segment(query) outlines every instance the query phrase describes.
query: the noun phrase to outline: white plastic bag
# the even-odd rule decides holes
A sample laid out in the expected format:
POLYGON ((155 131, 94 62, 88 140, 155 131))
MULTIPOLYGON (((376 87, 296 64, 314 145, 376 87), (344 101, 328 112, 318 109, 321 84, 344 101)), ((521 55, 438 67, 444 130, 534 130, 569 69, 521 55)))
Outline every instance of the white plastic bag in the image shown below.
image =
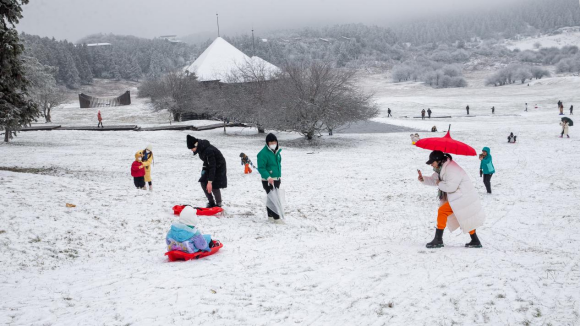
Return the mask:
POLYGON ((284 217, 284 207, 286 203, 285 200, 285 190, 274 187, 271 187, 273 188, 267 195, 266 202, 266 206, 273 212, 279 216, 283 219, 284 217))

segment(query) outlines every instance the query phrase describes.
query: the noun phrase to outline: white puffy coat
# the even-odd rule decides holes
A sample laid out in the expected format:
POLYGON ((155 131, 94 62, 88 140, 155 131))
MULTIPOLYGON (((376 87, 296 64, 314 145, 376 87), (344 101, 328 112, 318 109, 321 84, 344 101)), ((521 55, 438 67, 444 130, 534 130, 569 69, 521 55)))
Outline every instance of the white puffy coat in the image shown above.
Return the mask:
MULTIPOLYGON (((439 180, 439 176, 436 172, 430 177, 424 177, 424 184, 438 187, 442 191, 446 192, 449 203, 454 213, 448 217, 447 227, 451 232, 459 228, 465 233, 471 231, 483 225, 485 217, 480 201, 479 196, 466 172, 456 163, 451 160, 449 160, 443 164, 440 174, 441 180, 437 186, 436 182, 439 180)), ((442 200, 441 205, 445 203, 442 200)))

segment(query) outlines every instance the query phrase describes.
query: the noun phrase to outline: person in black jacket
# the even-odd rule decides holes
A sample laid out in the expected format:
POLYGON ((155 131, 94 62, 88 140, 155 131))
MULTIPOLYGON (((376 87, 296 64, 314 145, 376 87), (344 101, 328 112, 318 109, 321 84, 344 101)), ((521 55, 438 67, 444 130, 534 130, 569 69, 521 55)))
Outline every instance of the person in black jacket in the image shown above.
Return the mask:
POLYGON ((427 112, 429 120, 431 117, 432 112, 430 108, 428 108, 427 112))
POLYGON ((222 153, 207 140, 199 139, 187 134, 187 148, 193 151, 194 156, 199 154, 199 158, 203 161, 203 167, 200 179, 198 180, 209 202, 208 201, 207 207, 213 207, 217 206, 221 207, 222 203, 221 193, 220 189, 227 188, 227 171, 225 158, 223 157, 222 153))

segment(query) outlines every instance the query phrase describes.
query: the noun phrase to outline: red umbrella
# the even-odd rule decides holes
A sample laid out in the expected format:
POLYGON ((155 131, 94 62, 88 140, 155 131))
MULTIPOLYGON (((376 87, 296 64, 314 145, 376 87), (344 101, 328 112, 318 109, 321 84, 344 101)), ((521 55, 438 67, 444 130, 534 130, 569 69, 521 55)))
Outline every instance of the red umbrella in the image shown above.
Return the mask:
POLYGON ((473 148, 466 144, 458 141, 451 138, 449 129, 447 133, 444 137, 440 137, 428 138, 422 139, 416 142, 416 146, 424 149, 433 150, 439 150, 445 153, 456 154, 454 155, 476 156, 477 154, 473 148))

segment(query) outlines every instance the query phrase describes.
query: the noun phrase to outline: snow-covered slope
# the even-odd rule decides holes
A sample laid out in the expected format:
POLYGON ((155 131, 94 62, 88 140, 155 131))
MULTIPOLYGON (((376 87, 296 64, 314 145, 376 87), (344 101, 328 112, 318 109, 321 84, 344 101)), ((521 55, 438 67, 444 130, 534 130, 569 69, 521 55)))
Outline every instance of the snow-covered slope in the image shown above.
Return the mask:
POLYGON ((531 38, 527 38, 520 40, 507 42, 506 45, 510 50, 517 48, 521 50, 531 50, 535 49, 534 44, 538 43, 541 44, 541 47, 556 47, 560 48, 564 46, 571 45, 580 46, 580 27, 573 27, 571 28, 565 28, 561 29, 561 33, 554 35, 544 35, 539 37, 531 38))
MULTIPOLYGON (((228 163, 228 188, 223 191, 227 218, 204 218, 201 229, 223 242, 225 247, 216 255, 197 261, 169 264, 164 257, 164 236, 174 218, 170 207, 180 203, 202 204, 206 201, 197 182, 202 163, 186 149, 185 131, 136 132, 92 132, 58 131, 21 133, 12 143, 0 145, 0 167, 36 168, 25 173, 0 171, 0 325, 274 325, 575 325, 580 323, 580 253, 580 214, 577 207, 580 196, 580 174, 577 170, 580 159, 580 132, 571 126, 571 139, 560 139, 556 101, 580 107, 580 78, 546 79, 526 86, 484 87, 474 83, 470 88, 439 90, 394 85, 370 76, 361 82, 367 89, 376 91, 381 110, 391 107, 395 118, 387 118, 385 111, 375 120, 425 130, 435 124, 442 130, 452 123, 452 136, 479 149, 490 146, 497 172, 492 179, 493 195, 487 196, 478 174, 480 162, 474 157, 454 157, 476 183, 487 217, 486 225, 478 230, 484 249, 464 249, 469 236, 457 233, 444 235, 445 249, 427 250, 424 245, 433 238, 437 206, 435 189, 418 184, 416 168, 427 174, 432 169, 424 164, 429 152, 412 146, 407 132, 386 134, 336 134, 309 145, 295 134, 278 133, 283 150, 283 184, 288 202, 286 225, 267 224, 259 175, 244 175, 237 156, 244 151, 256 162, 256 154, 264 146, 264 137, 249 129, 216 130, 194 133, 198 137, 208 139, 222 151, 228 163), (134 190, 129 172, 134 152, 150 143, 154 146, 155 163, 153 167, 154 193, 134 190), (454 118, 425 121, 400 117, 416 115, 424 107, 432 107, 435 116, 450 115, 454 118), (518 144, 508 144, 506 138, 511 130, 518 135, 518 144), (525 102, 539 104, 540 109, 523 112, 525 102), (464 118, 464 107, 469 103, 473 118, 464 118), (494 104, 497 112, 493 117, 489 109, 494 104), (77 208, 65 208, 66 203, 77 204, 77 208)), ((123 115, 110 115, 111 119, 124 120, 123 115)), ((423 132, 422 137, 441 135, 423 132)))

